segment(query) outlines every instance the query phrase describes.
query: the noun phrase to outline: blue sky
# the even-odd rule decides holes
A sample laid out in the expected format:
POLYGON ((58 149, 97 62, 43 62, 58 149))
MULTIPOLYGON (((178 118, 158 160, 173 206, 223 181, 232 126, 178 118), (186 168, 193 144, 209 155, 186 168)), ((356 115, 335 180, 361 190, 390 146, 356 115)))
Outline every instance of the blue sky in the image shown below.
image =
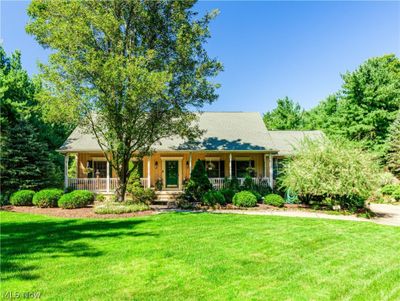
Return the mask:
MULTIPOLYGON (((288 96, 307 108, 313 107, 328 95, 338 90, 341 85, 340 74, 353 69, 370 57, 391 53, 400 54, 400 2, 269 2, 209 1, 197 3, 197 8, 201 13, 216 8, 220 9, 220 14, 211 25, 212 37, 206 46, 210 56, 216 57, 223 62, 225 69, 216 79, 222 86, 219 92, 219 100, 205 109, 215 111, 253 111, 264 112, 275 107, 276 99, 281 97, 288 96)), ((37 73, 36 61, 46 61, 48 53, 39 46, 32 37, 25 34, 24 27, 28 19, 25 11, 29 2, 1 0, 1 31, 0 35, 7 54, 17 49, 21 50, 23 65, 31 75, 37 73)))

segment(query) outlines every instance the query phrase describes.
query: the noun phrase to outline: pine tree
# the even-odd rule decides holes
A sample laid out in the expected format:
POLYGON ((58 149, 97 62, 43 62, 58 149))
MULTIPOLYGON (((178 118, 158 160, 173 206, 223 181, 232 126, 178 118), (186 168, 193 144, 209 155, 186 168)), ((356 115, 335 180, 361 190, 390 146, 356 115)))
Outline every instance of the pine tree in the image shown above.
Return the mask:
POLYGON ((185 194, 188 199, 192 201, 201 201, 202 196, 208 191, 212 189, 212 185, 209 180, 205 169, 204 164, 201 160, 197 160, 193 169, 191 172, 191 177, 185 189, 185 194))
POLYGON ((391 126, 389 132, 389 140, 388 142, 389 146, 389 150, 387 156, 387 161, 389 169, 393 174, 400 178, 400 111, 399 111, 395 120, 391 126))
POLYGON ((31 124, 24 120, 20 120, 16 125, 6 130, 0 141, 1 149, 1 162, 0 166, 2 190, 2 194, 8 194, 19 189, 32 189, 37 190, 42 188, 56 186, 57 179, 55 167, 50 158, 48 149, 46 144, 40 141, 31 124))

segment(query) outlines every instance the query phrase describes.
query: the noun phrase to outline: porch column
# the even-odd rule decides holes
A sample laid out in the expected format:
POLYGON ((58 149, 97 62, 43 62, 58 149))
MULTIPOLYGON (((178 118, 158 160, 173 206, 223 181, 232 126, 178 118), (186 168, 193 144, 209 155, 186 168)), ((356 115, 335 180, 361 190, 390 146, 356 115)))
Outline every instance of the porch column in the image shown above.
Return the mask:
POLYGON ((150 175, 151 165, 151 156, 148 157, 147 166, 147 185, 149 189, 151 186, 151 181, 150 183, 151 179, 150 175))
POLYGON ((69 154, 67 154, 69 153, 65 154, 64 159, 64 184, 65 188, 68 188, 68 172, 69 158, 69 154))
POLYGON ((273 158, 271 153, 269 156, 269 168, 270 184, 271 188, 273 189, 274 186, 273 181, 273 158))
POLYGON ((263 157, 264 161, 264 176, 266 179, 267 175, 267 160, 266 156, 267 156, 265 153, 263 157))
POLYGON ((192 168, 192 154, 190 151, 189 156, 189 179, 191 174, 192 168))
POLYGON ((109 193, 110 189, 110 164, 108 160, 107 159, 106 166, 106 192, 109 193))
POLYGON ((229 156, 229 177, 231 180, 232 176, 232 153, 230 153, 229 156))

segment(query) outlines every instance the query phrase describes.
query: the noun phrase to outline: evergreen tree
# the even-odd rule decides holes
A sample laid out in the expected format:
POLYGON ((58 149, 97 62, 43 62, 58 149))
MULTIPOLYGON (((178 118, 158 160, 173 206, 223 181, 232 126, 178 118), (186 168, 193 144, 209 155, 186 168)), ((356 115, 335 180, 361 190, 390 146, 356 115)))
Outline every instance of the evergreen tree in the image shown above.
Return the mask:
POLYGON ((47 145, 39 140, 37 135, 31 124, 24 120, 20 120, 15 126, 8 128, 2 136, 0 141, 1 149, 1 162, 0 166, 2 181, 2 192, 8 194, 19 189, 32 189, 37 190, 43 188, 56 186, 60 179, 56 177, 55 167, 49 156, 47 145))
POLYGON ((388 166, 390 171, 399 178, 400 178, 400 111, 399 111, 396 119, 391 126, 389 132, 388 146, 389 148, 388 152, 387 157, 388 166))
POLYGON ((213 188, 209 180, 205 169, 204 164, 201 160, 197 160, 193 169, 191 172, 191 177, 185 189, 185 196, 191 201, 201 201, 204 194, 213 188))

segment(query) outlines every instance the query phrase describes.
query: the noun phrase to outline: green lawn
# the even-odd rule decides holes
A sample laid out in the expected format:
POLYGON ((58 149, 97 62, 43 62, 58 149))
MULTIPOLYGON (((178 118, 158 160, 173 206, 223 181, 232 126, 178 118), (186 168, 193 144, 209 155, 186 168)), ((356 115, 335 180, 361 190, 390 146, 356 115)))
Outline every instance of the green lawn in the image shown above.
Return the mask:
POLYGON ((211 214, 184 214, 174 213, 127 219, 101 220, 63 219, 15 213, 1 212, 1 262, 2 292, 41 292, 41 299, 76 300, 244 300, 400 300, 400 228, 378 225, 370 223, 278 217, 211 214))

